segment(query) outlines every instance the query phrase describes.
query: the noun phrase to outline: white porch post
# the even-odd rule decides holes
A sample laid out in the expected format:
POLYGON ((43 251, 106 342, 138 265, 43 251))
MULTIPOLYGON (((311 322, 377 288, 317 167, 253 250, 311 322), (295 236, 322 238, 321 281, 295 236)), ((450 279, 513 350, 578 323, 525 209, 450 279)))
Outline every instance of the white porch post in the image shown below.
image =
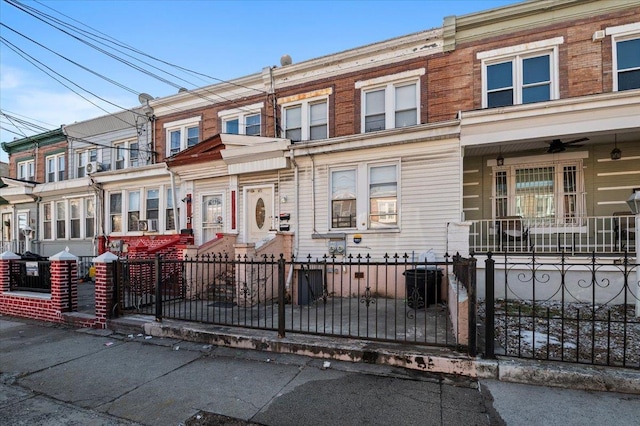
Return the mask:
POLYGON ((635 313, 636 317, 640 317, 640 234, 640 188, 634 188, 634 191, 627 201, 627 203, 635 217, 635 275, 635 296, 636 300, 635 305, 635 313))

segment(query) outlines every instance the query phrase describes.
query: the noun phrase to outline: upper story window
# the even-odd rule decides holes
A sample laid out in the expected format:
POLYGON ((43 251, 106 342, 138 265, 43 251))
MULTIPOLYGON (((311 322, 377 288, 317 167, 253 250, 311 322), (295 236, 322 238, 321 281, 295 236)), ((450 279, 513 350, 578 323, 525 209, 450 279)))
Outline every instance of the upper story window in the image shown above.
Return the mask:
POLYGON ((399 226, 399 212, 398 175, 399 167, 397 163, 381 163, 368 164, 364 163, 353 167, 334 169, 330 174, 331 229, 352 228, 363 230, 370 229, 395 228, 399 226))
MULTIPOLYGON (((173 207, 173 196, 170 186, 155 186, 153 187, 144 187, 127 190, 118 190, 110 192, 108 196, 109 203, 108 207, 109 227, 108 232, 113 233, 140 232, 155 232, 175 229, 175 223, 173 207)), ((96 215, 92 205, 92 215, 96 215)))
POLYGON ((200 116, 163 124, 166 131, 166 140, 167 142, 166 155, 169 156, 173 155, 189 147, 196 145, 200 140, 200 130, 199 128, 201 118, 200 116))
POLYGON ((22 161, 17 163, 17 178, 21 180, 25 180, 34 181, 35 179, 35 162, 32 158, 32 160, 22 161))
POLYGON ((222 121, 222 132, 230 134, 238 134, 254 136, 261 136, 261 110, 264 105, 262 102, 255 104, 229 110, 221 111, 218 114, 222 121))
POLYGON ((640 23, 635 23, 621 26, 606 28, 606 35, 612 35, 613 50, 613 91, 620 91, 636 89, 640 88, 640 23))
POLYGON ((294 142, 312 140, 325 139, 329 137, 328 99, 333 89, 323 89, 315 91, 283 98, 279 100, 282 110, 284 137, 294 142))
POLYGON ((489 108, 546 101, 559 98, 558 45, 563 43, 563 37, 557 38, 487 51, 478 53, 477 57, 482 60, 482 78, 483 96, 482 103, 484 108, 489 108))
POLYGON ((46 159, 46 164, 47 182, 53 182, 60 181, 64 180, 65 166, 65 157, 64 152, 60 154, 47 156, 46 159))
POLYGON ((392 75, 356 82, 355 88, 362 90, 362 107, 361 128, 363 132, 369 132, 415 125, 420 122, 420 80, 420 76, 424 75, 425 69, 421 68, 392 75))
POLYGON ((92 162, 96 162, 98 159, 98 154, 97 149, 93 148, 82 151, 76 152, 76 173, 78 178, 84 177, 87 175, 87 171, 86 167, 88 163, 92 162))
POLYGON ((137 167, 140 162, 140 157, 139 144, 136 138, 128 141, 118 142, 113 144, 114 150, 114 169, 119 170, 131 167, 137 167))

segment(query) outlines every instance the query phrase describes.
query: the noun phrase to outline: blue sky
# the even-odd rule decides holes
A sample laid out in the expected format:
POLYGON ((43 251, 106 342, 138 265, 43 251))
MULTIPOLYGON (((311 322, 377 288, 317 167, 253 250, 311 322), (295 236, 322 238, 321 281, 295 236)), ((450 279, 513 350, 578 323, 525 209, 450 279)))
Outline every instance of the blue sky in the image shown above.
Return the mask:
MULTIPOLYGON (((2 0, 0 7, 0 34, 4 42, 0 44, 0 106, 2 112, 48 129, 117 111, 119 107, 129 108, 138 105, 137 93, 146 92, 158 98, 176 93, 176 87, 148 76, 102 54, 12 5, 16 1, 74 26, 110 37, 158 59, 223 80, 231 79, 258 72, 267 66, 278 65, 281 56, 286 53, 298 62, 407 34, 440 26, 445 15, 462 15, 515 3, 515 0, 377 1, 208 1, 142 0, 132 1, 92 0, 60 0, 52 1, 2 0), (56 77, 101 107, 95 106, 38 69, 14 50, 18 50, 62 75, 56 77), (71 60, 134 91, 116 86, 71 63, 71 60)), ((200 79, 162 64, 163 69, 170 70, 176 77, 163 74, 167 80, 189 89, 214 83, 212 79, 200 79)), ((0 142, 35 133, 13 127, 7 117, 0 117, 0 142)), ((0 150, 0 160, 7 161, 7 154, 0 150)))

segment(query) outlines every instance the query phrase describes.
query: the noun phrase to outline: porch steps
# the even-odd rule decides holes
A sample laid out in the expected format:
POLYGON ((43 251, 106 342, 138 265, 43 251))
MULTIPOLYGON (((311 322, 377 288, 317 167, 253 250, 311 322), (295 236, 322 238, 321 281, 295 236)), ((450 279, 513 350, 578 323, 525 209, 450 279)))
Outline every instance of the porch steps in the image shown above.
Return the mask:
POLYGON ((79 312, 66 312, 61 314, 64 322, 65 323, 72 326, 84 328, 93 328, 95 325, 97 320, 95 316, 90 314, 79 312))

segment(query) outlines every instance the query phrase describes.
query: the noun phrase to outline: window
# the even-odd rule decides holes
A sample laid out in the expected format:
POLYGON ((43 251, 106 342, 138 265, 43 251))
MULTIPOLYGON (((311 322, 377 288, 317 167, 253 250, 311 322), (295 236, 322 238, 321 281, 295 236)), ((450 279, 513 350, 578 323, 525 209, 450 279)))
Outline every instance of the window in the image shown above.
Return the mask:
POLYGON ((146 200, 146 219, 158 219, 159 215, 159 189, 148 189, 146 193, 147 193, 146 200))
POLYGON ((140 163, 140 155, 139 144, 136 139, 114 143, 114 160, 115 162, 114 167, 116 171, 130 167, 137 167, 140 163))
POLYGON ((35 160, 28 160, 26 161, 22 161, 17 164, 17 175, 18 179, 24 180, 35 181, 35 160))
POLYGON ((261 136, 261 111, 265 103, 257 103, 255 104, 229 110, 221 111, 217 114, 222 120, 222 128, 223 133, 234 134, 241 134, 255 136, 261 136))
POLYGON ((139 231, 140 209, 140 191, 132 191, 128 193, 128 213, 127 215, 128 231, 139 231))
MULTIPOLYGON (((176 226, 173 205, 174 207, 173 198, 173 193, 171 188, 167 188, 167 196, 165 214, 165 230, 175 230, 176 226)), ((178 212, 180 210, 176 209, 178 212)))
POLYGON ((514 46, 478 53, 477 57, 482 60, 483 100, 483 107, 490 108, 545 101, 559 98, 558 79, 558 58, 557 46, 565 40, 561 37, 535 42, 524 45, 514 46))
POLYGON ((582 160, 566 160, 564 161, 547 162, 498 167, 494 168, 494 217, 513 216, 520 216, 527 219, 535 219, 559 223, 576 223, 576 218, 580 218, 585 210, 583 196, 583 189, 582 160))
POLYGON ((43 206, 43 239, 48 240, 52 239, 52 207, 51 203, 45 203, 43 206))
POLYGON ((70 211, 70 238, 81 238, 81 200, 77 199, 69 201, 70 211))
POLYGON ((328 138, 328 101, 326 97, 320 98, 305 99, 301 102, 288 104, 283 106, 284 137, 294 142, 323 139, 328 138))
POLYGON ((398 196, 398 164, 391 163, 383 164, 362 164, 352 168, 344 168, 332 170, 330 174, 331 216, 331 228, 336 229, 345 228, 370 229, 395 228, 399 227, 398 196), (367 223, 358 223, 358 216, 363 217, 366 213, 367 223), (363 176, 367 179, 358 180, 358 176, 363 176))
POLYGON ((85 235, 87 238, 91 238, 95 237, 95 204, 93 198, 86 198, 84 203, 85 205, 84 215, 85 219, 85 235))
POLYGON ((47 182, 53 182, 60 181, 64 180, 65 162, 65 156, 62 152, 62 154, 52 155, 46 157, 47 178, 47 182))
POLYGON ((167 156, 173 155, 189 147, 196 145, 200 140, 200 136, 199 125, 201 118, 199 115, 198 117, 186 119, 165 124, 167 145, 167 156))
POLYGON ((122 232, 122 193, 110 193, 110 228, 111 232, 122 232))
POLYGON ((614 91, 620 91, 636 89, 640 88, 640 37, 637 33, 630 36, 613 37, 614 47, 614 91))
POLYGON ((87 173, 86 172, 86 166, 88 162, 93 162, 97 161, 97 149, 88 149, 88 150, 77 152, 76 159, 76 164, 77 176, 78 178, 85 177, 87 173))
POLYGON ((425 68, 416 69, 363 81, 356 81, 355 89, 361 89, 362 115, 361 128, 363 133, 409 126, 419 124, 420 110, 419 111, 420 76, 425 75, 425 68))
POLYGON ((56 237, 62 239, 66 238, 66 211, 65 202, 60 201, 55 203, 56 207, 56 237))

